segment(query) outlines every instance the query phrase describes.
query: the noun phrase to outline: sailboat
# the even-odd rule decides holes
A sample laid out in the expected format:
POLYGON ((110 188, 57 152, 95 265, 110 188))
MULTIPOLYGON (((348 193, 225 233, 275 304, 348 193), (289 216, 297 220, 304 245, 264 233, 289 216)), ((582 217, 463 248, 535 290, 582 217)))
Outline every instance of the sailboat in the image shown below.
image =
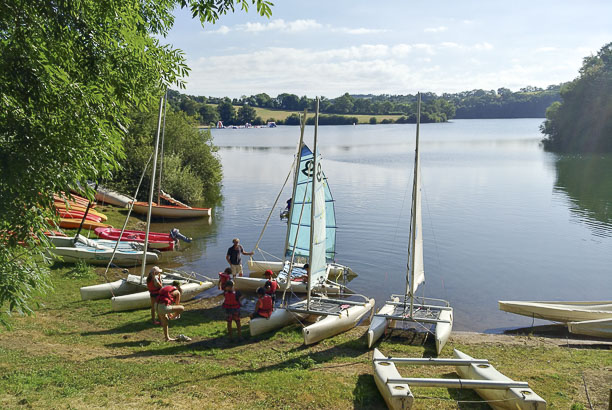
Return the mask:
MULTIPOLYGON (((306 299, 276 309, 268 319, 252 319, 251 324, 251 335, 264 328, 270 330, 275 327, 281 327, 298 317, 317 316, 316 322, 303 328, 304 345, 311 344, 353 328, 373 308, 375 301, 362 295, 352 295, 353 299, 334 299, 327 296, 314 296, 314 289, 326 282, 330 269, 326 259, 327 251, 327 244, 325 180, 317 147, 319 105, 318 98, 315 119, 314 148, 312 156, 300 171, 307 179, 302 183, 295 184, 291 217, 293 222, 293 214, 309 214, 310 230, 305 234, 299 230, 304 224, 300 223, 291 239, 291 257, 287 274, 288 279, 296 258, 304 256, 299 252, 307 249, 308 261, 310 268, 307 278, 306 299), (308 249, 298 245, 304 237, 308 237, 308 249), (353 300, 358 298, 363 300, 353 300)), ((286 293, 291 289, 292 281, 286 280, 284 288, 286 293)), ((305 120, 304 116, 302 126, 302 139, 305 120)))
MULTIPOLYGON (((287 227, 284 248, 284 260, 274 261, 265 261, 249 259, 248 264, 251 277, 257 277, 262 275, 264 271, 271 270, 276 273, 288 270, 287 261, 295 256, 295 268, 302 268, 308 258, 309 246, 310 216, 308 211, 311 205, 309 197, 304 197, 304 191, 312 179, 308 176, 309 168, 313 161, 313 153, 309 147, 303 143, 304 128, 301 128, 301 135, 292 171, 294 175, 293 182, 293 188, 290 208, 286 209, 287 227), (298 212, 302 204, 306 207, 304 212, 298 212)), ((325 209, 326 246, 325 251, 326 262, 330 269, 329 275, 333 278, 344 278, 356 275, 349 267, 335 262, 336 229, 335 204, 325 173, 321 170, 321 176, 324 181, 325 209)), ((259 244, 265 232, 267 221, 255 246, 255 250, 259 249, 259 244)), ((293 276, 299 276, 299 269, 293 276)), ((298 286, 294 291, 300 291, 298 286)))
POLYGON ((416 296, 416 292, 420 284, 425 281, 423 258, 423 248, 421 202, 420 158, 419 145, 420 111, 421 97, 419 92, 417 106, 416 140, 415 149, 414 172, 412 195, 411 220, 405 294, 401 295, 391 295, 391 297, 372 319, 368 332, 368 346, 370 347, 382 336, 389 325, 394 326, 403 322, 412 322, 422 324, 435 324, 435 339, 436 349, 439 354, 450 336, 453 320, 453 310, 449 303, 443 300, 416 296))

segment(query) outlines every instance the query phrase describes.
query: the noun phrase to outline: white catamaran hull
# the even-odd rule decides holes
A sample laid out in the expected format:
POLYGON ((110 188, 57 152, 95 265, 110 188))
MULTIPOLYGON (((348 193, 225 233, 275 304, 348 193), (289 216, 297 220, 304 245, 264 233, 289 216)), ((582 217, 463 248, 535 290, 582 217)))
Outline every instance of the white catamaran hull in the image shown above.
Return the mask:
MULTIPOLYGON (((245 292, 255 292, 259 287, 263 287, 268 279, 262 279, 246 277, 236 277, 234 281, 236 288, 245 292)), ((326 284, 321 286, 315 286, 313 289, 314 292, 329 294, 336 294, 340 293, 340 287, 332 284, 326 284)), ((292 281, 290 291, 294 293, 307 293, 307 287, 305 282, 292 281)), ((283 292, 284 288, 284 284, 279 284, 278 292, 283 292)))
POLYGON ((568 322, 568 328, 571 333, 584 335, 605 338, 612 338, 612 317, 605 319, 594 320, 575 322, 568 322))
POLYGON ((452 331, 453 321, 453 310, 452 309, 448 310, 442 310, 440 313, 439 319, 447 322, 438 322, 435 327, 435 341, 437 353, 439 355, 446 343, 450 337, 452 331))
POLYGON ((303 328, 304 344, 307 345, 315 343, 348 330, 356 326, 363 316, 372 310, 376 301, 372 298, 362 305, 355 305, 341 311, 340 316, 329 315, 314 323, 303 328))
MULTIPOLYGON (((113 311, 123 311, 141 309, 150 307, 150 295, 148 291, 140 292, 126 295, 113 297, 111 300, 111 307, 113 311)), ((214 282, 209 281, 198 283, 189 283, 181 285, 183 291, 181 295, 181 302, 187 301, 192 299, 200 293, 214 286, 214 282)))
MULTIPOLYGON (((91 264, 98 265, 106 265, 111 259, 113 253, 112 249, 105 250, 99 249, 57 247, 48 249, 48 253, 55 259, 65 262, 74 263, 81 261, 91 264)), ((142 251, 119 251, 118 249, 113 258, 113 264, 124 267, 133 266, 142 263, 143 255, 142 251)), ((151 264, 158 261, 159 257, 156 253, 147 252, 146 259, 146 263, 151 264)))
MULTIPOLYGON (((262 276, 267 269, 272 270, 276 275, 283 269, 285 262, 277 261, 255 261, 250 259, 248 262, 248 266, 252 277, 262 276)), ((329 263, 329 274, 330 278, 342 278, 345 274, 347 277, 356 276, 356 275, 349 267, 335 263, 329 263)), ((295 267, 303 267, 303 264, 296 264, 295 267)))
MULTIPOLYGON (((368 341, 368 348, 371 348, 376 342, 384 333, 388 325, 388 319, 384 317, 374 316, 371 321, 368 331, 367 335, 368 341)), ((394 305, 385 304, 377 313, 387 315, 392 314, 395 308, 394 305)))
MULTIPOLYGON (((508 389, 474 389, 475 392, 485 400, 489 401, 489 405, 495 409, 528 409, 537 410, 546 408, 546 401, 539 396, 531 388, 510 388, 508 389)), ((494 381, 511 382, 512 380, 498 371, 492 366, 488 364, 471 364, 468 366, 456 366, 456 372, 459 374, 460 378, 476 380, 487 380, 494 381)), ((458 350, 454 349, 454 358, 472 360, 472 357, 458 350)))
POLYGON ((113 295, 118 296, 134 293, 142 291, 143 287, 129 282, 124 279, 121 279, 113 282, 89 286, 81 287, 80 292, 82 300, 88 300, 107 299, 113 297, 113 295))
POLYGON ((298 321, 308 316, 307 314, 289 312, 286 308, 276 308, 268 319, 260 318, 252 319, 249 323, 250 335, 254 336, 269 332, 273 330, 281 328, 298 321))
POLYGON ((499 309, 508 312, 536 318, 559 322, 574 322, 612 318, 612 301, 580 302, 558 302, 552 301, 548 302, 528 301, 499 301, 499 309))
MULTIPOLYGON (((386 362, 373 360, 373 371, 375 383, 381 395, 385 401, 389 409, 396 410, 405 410, 411 408, 414 400, 413 394, 411 392, 408 384, 404 383, 387 383, 387 379, 398 379, 402 377, 396 368, 395 364, 391 362, 386 362)), ((373 359, 384 359, 385 357, 379 350, 375 348, 373 354, 373 359)))

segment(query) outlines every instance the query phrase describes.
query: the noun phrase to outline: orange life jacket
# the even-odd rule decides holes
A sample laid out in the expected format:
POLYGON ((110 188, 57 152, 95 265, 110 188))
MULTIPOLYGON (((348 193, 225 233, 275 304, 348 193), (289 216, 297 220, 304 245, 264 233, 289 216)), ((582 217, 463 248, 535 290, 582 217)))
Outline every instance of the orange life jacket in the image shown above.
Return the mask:
POLYGON ((265 295, 262 299, 259 299, 262 301, 261 306, 258 310, 257 313, 261 316, 268 318, 272 313, 274 307, 272 299, 269 295, 265 295))
POLYGON ((224 302, 222 306, 223 308, 228 309, 237 309, 241 307, 240 303, 239 302, 239 297, 237 296, 235 291, 225 291, 224 296, 224 302))

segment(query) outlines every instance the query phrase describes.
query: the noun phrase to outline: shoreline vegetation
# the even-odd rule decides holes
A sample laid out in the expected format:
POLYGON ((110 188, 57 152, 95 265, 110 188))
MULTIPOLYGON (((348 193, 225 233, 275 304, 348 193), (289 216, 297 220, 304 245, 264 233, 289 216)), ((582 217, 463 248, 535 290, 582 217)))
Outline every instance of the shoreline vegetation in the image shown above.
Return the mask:
MULTIPOLYGON (((560 85, 550 85, 545 89, 529 86, 515 92, 503 87, 496 90, 474 90, 451 94, 446 92, 440 96, 430 92, 422 94, 423 102, 421 113, 421 123, 447 122, 452 119, 533 118, 544 118, 547 108, 559 99, 560 85)), ((169 102, 171 106, 193 118, 203 127, 215 127, 220 120, 224 126, 236 126, 248 124, 258 126, 273 122, 279 125, 299 125, 299 114, 306 109, 312 113, 313 100, 305 96, 299 97, 295 94, 283 93, 274 98, 265 93, 237 98, 187 95, 174 90, 169 90, 169 102)), ((346 93, 336 98, 330 99, 321 97, 319 125, 387 124, 394 123, 416 123, 416 95, 367 95, 346 93)), ((307 119, 311 119, 314 115, 309 113, 307 119)))

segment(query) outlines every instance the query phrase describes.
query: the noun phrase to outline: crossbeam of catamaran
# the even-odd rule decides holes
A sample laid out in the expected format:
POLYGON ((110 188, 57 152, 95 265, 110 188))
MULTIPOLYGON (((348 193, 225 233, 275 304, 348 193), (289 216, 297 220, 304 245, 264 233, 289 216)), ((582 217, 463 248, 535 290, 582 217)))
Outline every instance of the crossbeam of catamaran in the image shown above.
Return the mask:
POLYGON ((439 299, 420 297, 416 298, 416 292, 418 288, 425 280, 423 257, 423 247, 421 201, 420 155, 419 144, 421 97, 420 92, 417 96, 417 115, 415 149, 410 228, 406 277, 406 289, 404 295, 391 295, 390 299, 373 317, 368 332, 368 346, 370 347, 385 333, 391 321, 401 324, 408 322, 413 322, 417 324, 435 324, 435 334, 436 349, 439 355, 450 335, 453 321, 453 310, 449 302, 439 299))

